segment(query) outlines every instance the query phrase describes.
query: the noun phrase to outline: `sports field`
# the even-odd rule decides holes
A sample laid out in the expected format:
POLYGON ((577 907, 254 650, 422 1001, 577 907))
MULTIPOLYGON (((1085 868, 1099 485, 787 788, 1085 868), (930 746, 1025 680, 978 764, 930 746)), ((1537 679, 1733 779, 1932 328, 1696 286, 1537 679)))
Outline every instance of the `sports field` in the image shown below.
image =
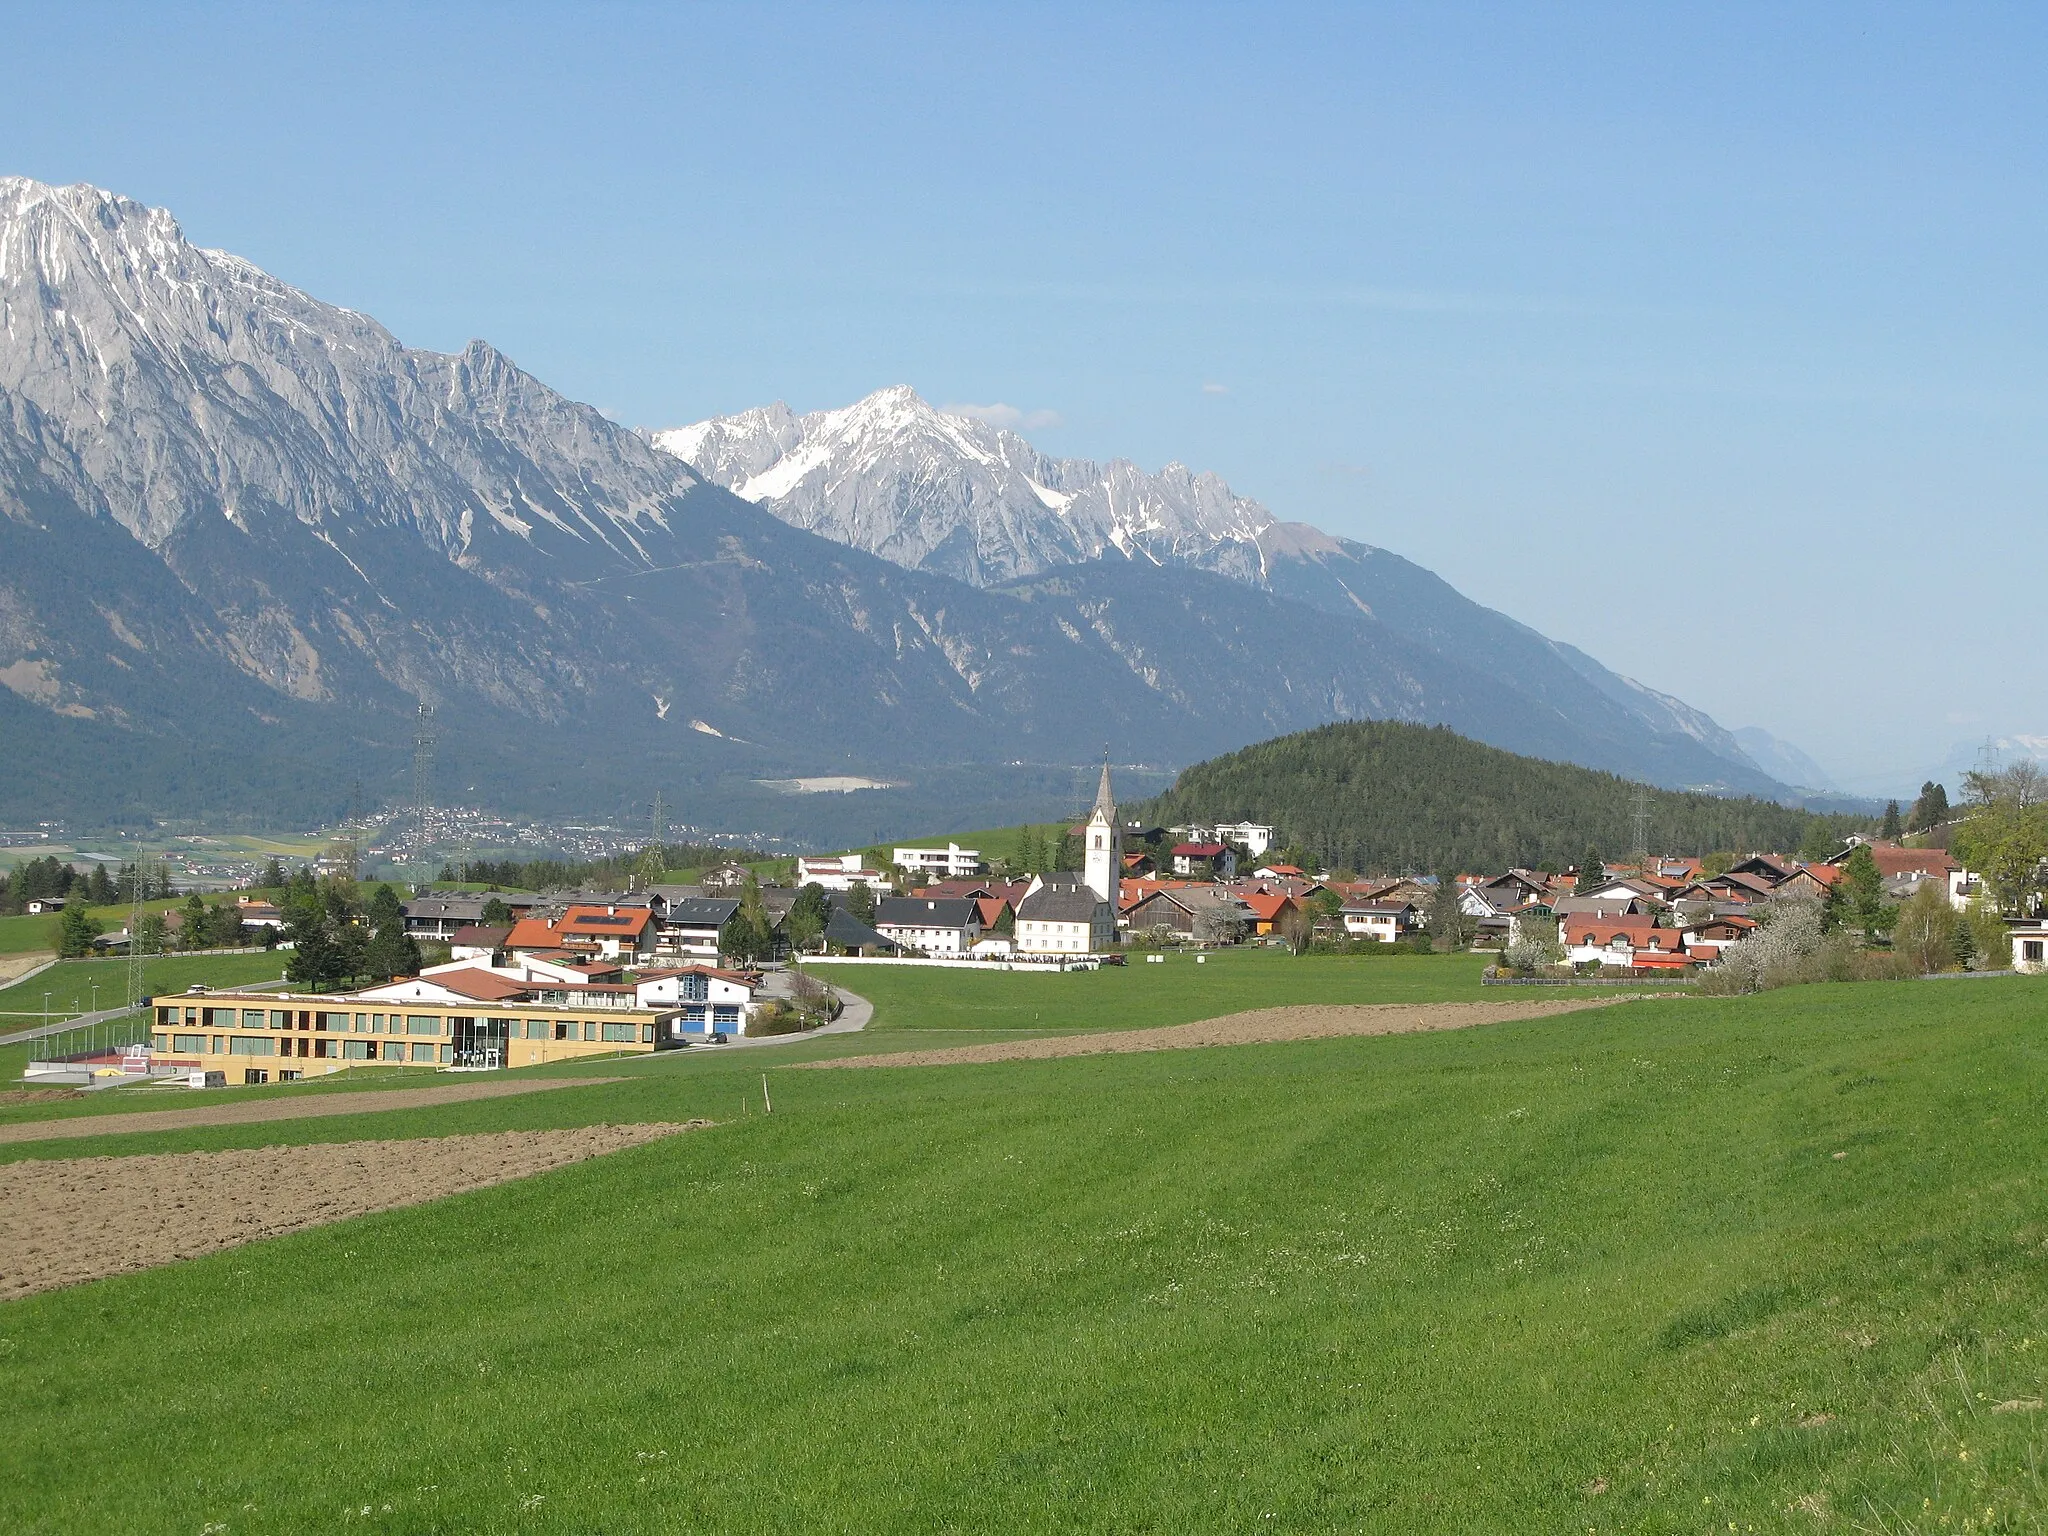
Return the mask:
POLYGON ((736 1530, 2035 1531, 2048 1524, 2047 986, 2022 979, 1795 988, 1749 999, 1664 999, 1455 1031, 863 1072, 781 1071, 777 1062, 1086 1028, 1159 1026, 1270 1004, 1477 999, 1471 958, 1310 962, 1245 954, 1211 966, 1013 978, 842 971, 881 1006, 867 1036, 578 1068, 620 1082, 427 1109, 0 1147, 7 1161, 710 1119, 722 1123, 502 1185, 0 1305, 0 1473, 14 1530, 732 1531, 736 1530))

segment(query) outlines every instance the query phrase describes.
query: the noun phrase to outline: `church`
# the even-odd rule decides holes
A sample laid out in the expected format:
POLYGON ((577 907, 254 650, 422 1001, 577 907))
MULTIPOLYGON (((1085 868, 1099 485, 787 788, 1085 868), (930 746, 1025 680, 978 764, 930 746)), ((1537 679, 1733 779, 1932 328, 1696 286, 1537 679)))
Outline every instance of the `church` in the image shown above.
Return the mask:
POLYGON ((1020 954, 1073 955, 1106 952, 1114 946, 1117 937, 1116 908, 1121 872, 1121 841, 1108 764, 1105 759, 1095 802, 1083 830, 1083 870, 1078 874, 1063 871, 1038 881, 1017 908, 1015 947, 1020 954))

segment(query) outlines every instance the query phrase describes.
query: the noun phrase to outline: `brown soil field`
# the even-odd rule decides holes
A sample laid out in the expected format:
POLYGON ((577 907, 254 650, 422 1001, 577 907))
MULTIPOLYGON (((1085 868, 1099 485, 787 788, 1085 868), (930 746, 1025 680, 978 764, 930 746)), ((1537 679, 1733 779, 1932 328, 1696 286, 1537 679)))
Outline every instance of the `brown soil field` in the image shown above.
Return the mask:
POLYGON ((902 1052, 791 1064, 795 1067, 826 1069, 950 1065, 1278 1042, 1337 1036, 1381 1035, 1465 1028, 1479 1025, 1542 1018, 1612 1005, 1621 997, 1550 1002, 1286 1006, 1238 1013, 1177 1026, 1007 1041, 953 1048, 902 1052))
POLYGON ((701 1120, 682 1124, 640 1124, 194 1153, 26 1162, 10 1166, 0 1187, 0 1300, 181 1260, 362 1214, 404 1207, 516 1179, 710 1124, 701 1120))
MULTIPOLYGON (((614 1076, 463 1083, 416 1089, 341 1091, 329 1096, 297 1096, 168 1110, 121 1112, 0 1125, 0 1143, 77 1138, 317 1117, 375 1113, 622 1081, 614 1076)), ((160 1090, 117 1089, 113 1092, 132 1092, 160 1090)))
POLYGON ((0 955, 0 984, 10 982, 45 962, 55 958, 54 952, 28 952, 19 954, 0 955))

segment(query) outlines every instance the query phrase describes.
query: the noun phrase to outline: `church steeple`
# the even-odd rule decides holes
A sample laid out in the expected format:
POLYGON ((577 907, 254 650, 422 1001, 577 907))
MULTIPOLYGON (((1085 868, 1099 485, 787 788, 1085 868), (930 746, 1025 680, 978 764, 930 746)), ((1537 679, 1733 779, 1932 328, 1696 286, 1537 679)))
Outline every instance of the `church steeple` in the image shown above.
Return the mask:
POLYGON ((1106 750, 1097 795, 1084 830, 1084 880, 1097 896, 1115 908, 1118 899, 1122 865, 1120 828, 1117 821, 1117 809, 1111 785, 1108 757, 1106 750))

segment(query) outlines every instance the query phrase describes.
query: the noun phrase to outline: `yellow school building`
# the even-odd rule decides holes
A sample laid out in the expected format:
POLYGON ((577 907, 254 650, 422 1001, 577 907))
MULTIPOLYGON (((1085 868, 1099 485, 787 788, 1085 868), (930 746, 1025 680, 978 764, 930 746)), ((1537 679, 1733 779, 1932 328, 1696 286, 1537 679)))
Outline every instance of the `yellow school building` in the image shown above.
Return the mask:
POLYGON ((294 1081, 378 1063, 479 1070, 529 1066, 608 1055, 649 1053, 676 1031, 679 1009, 605 1006, 570 1016, 572 1009, 509 1000, 465 1005, 374 999, 359 995, 207 991, 153 998, 152 1055, 173 1059, 192 1070, 223 1074, 227 1086, 294 1081))

